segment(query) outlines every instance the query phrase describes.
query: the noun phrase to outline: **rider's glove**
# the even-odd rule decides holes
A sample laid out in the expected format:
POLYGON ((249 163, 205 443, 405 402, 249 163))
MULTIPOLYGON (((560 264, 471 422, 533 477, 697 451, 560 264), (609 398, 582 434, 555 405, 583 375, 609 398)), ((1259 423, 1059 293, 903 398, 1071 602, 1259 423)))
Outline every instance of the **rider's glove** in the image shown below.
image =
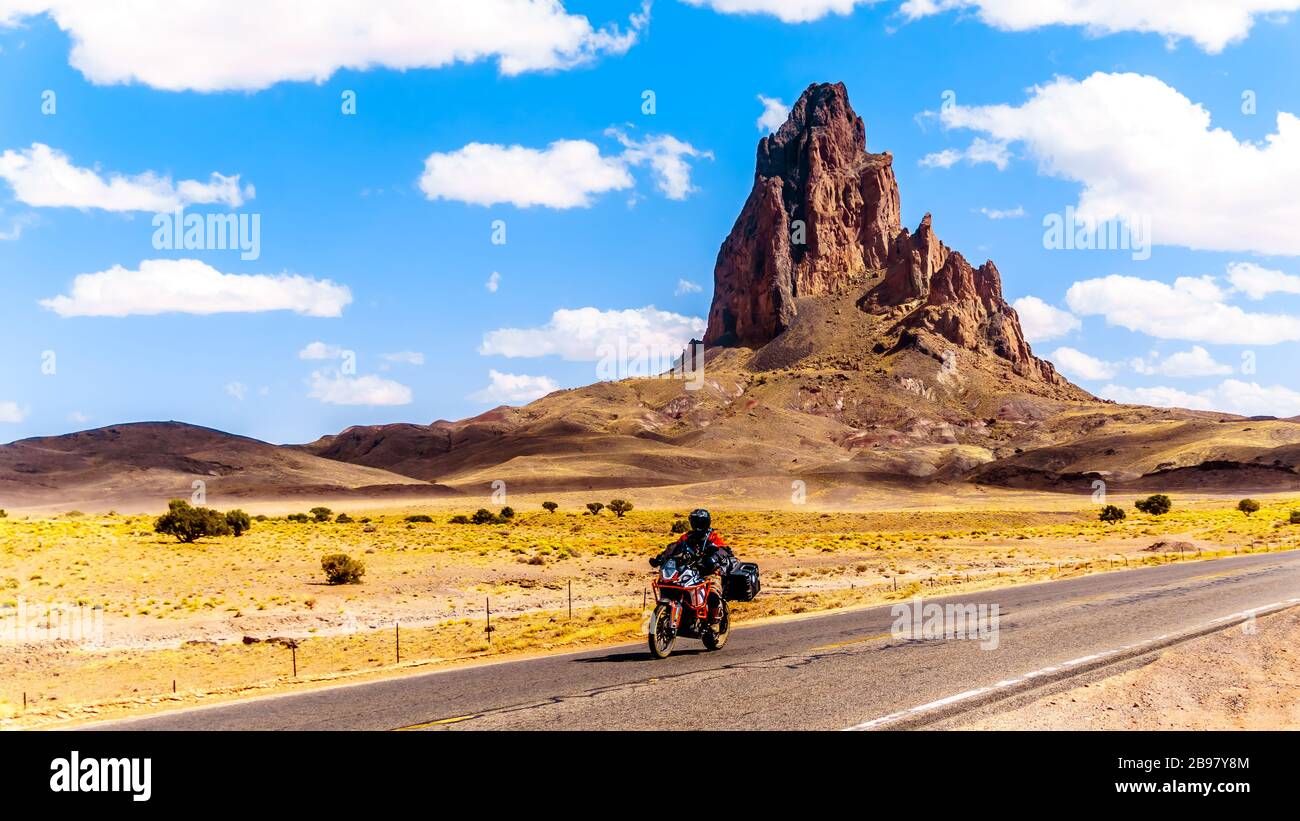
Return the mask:
POLYGON ((650 566, 654 567, 658 567, 660 563, 659 556, 649 558, 649 562, 650 566))

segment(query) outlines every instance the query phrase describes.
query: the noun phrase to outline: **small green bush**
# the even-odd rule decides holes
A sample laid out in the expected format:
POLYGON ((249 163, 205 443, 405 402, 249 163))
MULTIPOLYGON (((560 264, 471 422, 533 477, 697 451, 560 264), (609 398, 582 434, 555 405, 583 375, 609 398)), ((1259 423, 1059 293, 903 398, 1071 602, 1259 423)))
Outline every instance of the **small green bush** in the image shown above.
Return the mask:
POLYGON ((633 504, 620 498, 611 500, 608 504, 608 509, 615 513, 618 518, 622 518, 625 514, 633 509, 633 504))
POLYGON ((251 529, 251 519, 248 514, 241 510, 235 509, 226 512, 225 519, 228 526, 235 537, 240 537, 245 532, 251 529))
POLYGON ((409 523, 430 523, 433 521, 432 517, 426 514, 414 514, 406 517, 405 521, 409 523))
POLYGON ((471 524, 470 518, 464 515, 454 515, 449 521, 449 523, 454 524, 471 524))
POLYGON ((1126 520, 1126 514, 1124 510, 1114 505, 1106 505, 1101 511, 1099 515, 1099 519, 1104 522, 1111 523, 1126 520))
POLYGON ((541 504, 542 508, 551 513, 554 513, 558 508, 558 504, 552 501, 546 501, 541 504))
POLYGON ((1172 501, 1167 495, 1161 494, 1156 494, 1144 499, 1140 499, 1135 502, 1135 508, 1141 512, 1158 516, 1169 512, 1172 508, 1172 501))
POLYGON ((346 524, 354 523, 354 519, 345 513, 340 513, 335 519, 335 523, 346 524))
POLYGON ((231 534, 231 529, 224 515, 217 511, 206 507, 195 508, 183 500, 177 499, 169 502, 169 511, 155 520, 154 532, 173 536, 183 543, 192 543, 206 536, 222 536, 231 534))
POLYGON ((491 524, 498 523, 500 520, 497 515, 486 509, 481 508, 472 515, 471 520, 472 524, 491 524))
POLYGON ((360 583, 361 579, 365 572, 364 563, 354 559, 343 553, 323 555, 321 562, 328 583, 332 585, 360 583))
POLYGON ((502 508, 499 515, 501 519, 506 520, 514 519, 515 513, 514 508, 507 506, 502 508))
POLYGON ((313 517, 316 522, 326 522, 332 517, 332 511, 327 507, 314 507, 309 512, 313 517))
POLYGON ((671 527, 670 532, 674 534, 679 534, 686 533, 689 529, 689 523, 685 520, 679 519, 674 521, 671 527))
POLYGON ((586 507, 592 515, 599 515, 600 511, 604 508, 604 504, 599 502, 595 502, 586 504, 586 507))
POLYGON ((1238 501, 1237 509, 1248 516, 1260 510, 1261 506, 1259 502, 1249 498, 1238 501))
POLYGON ((303 523, 305 523, 313 520, 305 513, 296 513, 290 514, 285 518, 289 521, 303 523))
POLYGON ((1291 524, 1300 524, 1300 510, 1294 510, 1290 512, 1290 516, 1289 520, 1291 524))

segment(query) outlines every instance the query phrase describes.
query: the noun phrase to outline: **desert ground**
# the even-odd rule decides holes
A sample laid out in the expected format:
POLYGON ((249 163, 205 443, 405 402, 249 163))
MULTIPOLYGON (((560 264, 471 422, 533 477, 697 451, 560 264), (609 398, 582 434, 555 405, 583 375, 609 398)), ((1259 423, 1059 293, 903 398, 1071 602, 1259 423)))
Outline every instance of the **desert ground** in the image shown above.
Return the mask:
MULTIPOLYGON (((154 512, 97 514, 9 510, 0 530, 0 727, 54 726, 416 670, 633 640, 639 636, 650 572, 646 559, 661 549, 702 488, 511 497, 514 519, 502 524, 452 524, 450 519, 490 505, 442 500, 393 507, 354 502, 332 507, 328 522, 287 520, 319 503, 244 505, 256 517, 250 532, 185 544, 153 532, 154 512), (327 585, 321 555, 342 552, 365 563, 360 584, 327 585), (72 612, 102 614, 102 635, 91 642, 67 635, 72 612), (586 511, 584 503, 615 496, 634 502, 625 517, 586 511), (35 638, 12 633, 20 617, 49 629, 35 638), (540 508, 551 497, 560 505, 554 514, 540 508)), ((934 494, 865 492, 771 510, 748 507, 774 503, 758 487, 726 504, 714 486, 714 522, 741 557, 761 565, 765 591, 755 602, 734 607, 738 622, 785 617, 912 597, 1030 582, 1136 566, 1300 546, 1300 525, 1289 524, 1300 497, 1256 494, 1263 508, 1249 517, 1235 509, 1239 497, 1174 496, 1174 511, 1159 517, 1138 513, 1127 496, 1108 499, 1130 511, 1125 522, 1104 524, 1089 496, 967 490, 934 494)))

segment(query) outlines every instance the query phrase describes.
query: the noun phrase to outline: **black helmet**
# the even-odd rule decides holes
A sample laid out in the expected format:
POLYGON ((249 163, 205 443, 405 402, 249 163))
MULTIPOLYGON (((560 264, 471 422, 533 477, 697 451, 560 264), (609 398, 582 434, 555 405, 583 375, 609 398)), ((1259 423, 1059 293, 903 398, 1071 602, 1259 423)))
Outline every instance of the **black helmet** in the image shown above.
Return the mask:
POLYGON ((693 531, 706 531, 710 529, 711 525, 711 517, 709 511, 705 509, 695 509, 689 515, 689 523, 693 531))

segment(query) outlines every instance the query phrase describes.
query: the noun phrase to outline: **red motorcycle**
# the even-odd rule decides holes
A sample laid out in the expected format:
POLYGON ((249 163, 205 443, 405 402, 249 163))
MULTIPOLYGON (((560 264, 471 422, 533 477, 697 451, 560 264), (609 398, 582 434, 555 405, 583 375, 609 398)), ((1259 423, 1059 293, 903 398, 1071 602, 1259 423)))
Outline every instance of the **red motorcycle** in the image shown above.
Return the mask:
POLYGON ((678 635, 701 640, 708 650, 717 650, 724 646, 729 636, 730 625, 727 601, 717 576, 702 574, 693 556, 689 555, 667 558, 659 567, 659 574, 652 584, 655 594, 656 604, 647 629, 649 650, 656 659, 669 657, 678 635), (710 610, 716 613, 716 619, 710 619, 710 610))

